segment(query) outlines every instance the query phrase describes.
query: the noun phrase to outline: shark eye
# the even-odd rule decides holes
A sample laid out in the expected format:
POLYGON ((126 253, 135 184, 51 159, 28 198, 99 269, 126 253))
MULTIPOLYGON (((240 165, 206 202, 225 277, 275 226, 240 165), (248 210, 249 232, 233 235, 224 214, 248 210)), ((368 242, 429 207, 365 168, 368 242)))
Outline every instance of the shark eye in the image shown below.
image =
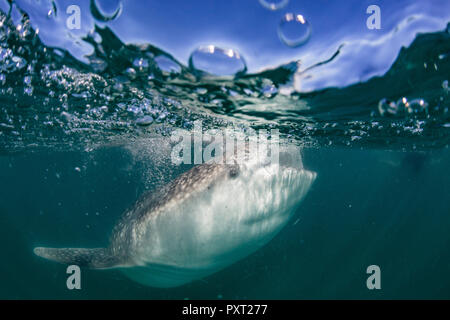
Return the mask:
POLYGON ((229 172, 229 176, 230 178, 234 178, 238 176, 239 174, 239 169, 238 165, 233 165, 232 167, 231 165, 229 172))

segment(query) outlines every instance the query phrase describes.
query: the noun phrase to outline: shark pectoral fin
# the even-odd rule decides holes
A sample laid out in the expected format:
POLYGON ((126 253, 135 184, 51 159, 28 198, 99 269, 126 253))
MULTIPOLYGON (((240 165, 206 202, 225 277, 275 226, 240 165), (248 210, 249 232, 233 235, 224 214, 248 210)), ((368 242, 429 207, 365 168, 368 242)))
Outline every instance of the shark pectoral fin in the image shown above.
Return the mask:
POLYGON ((103 248, 85 249, 87 248, 54 248, 36 247, 33 251, 37 256, 60 263, 65 264, 96 269, 105 269, 119 267, 120 263, 119 259, 112 255, 109 249, 103 248))

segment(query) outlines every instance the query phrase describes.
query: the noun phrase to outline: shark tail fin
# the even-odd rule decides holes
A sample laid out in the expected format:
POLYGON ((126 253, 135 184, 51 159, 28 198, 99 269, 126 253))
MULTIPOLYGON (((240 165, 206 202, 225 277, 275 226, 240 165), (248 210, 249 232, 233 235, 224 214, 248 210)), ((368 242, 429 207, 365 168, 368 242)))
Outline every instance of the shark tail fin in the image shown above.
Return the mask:
POLYGON ((82 248, 56 248, 36 247, 33 252, 38 256, 53 261, 64 264, 73 265, 95 269, 106 269, 118 267, 120 266, 120 260, 111 254, 110 250, 106 248, 96 248, 92 249, 82 248))

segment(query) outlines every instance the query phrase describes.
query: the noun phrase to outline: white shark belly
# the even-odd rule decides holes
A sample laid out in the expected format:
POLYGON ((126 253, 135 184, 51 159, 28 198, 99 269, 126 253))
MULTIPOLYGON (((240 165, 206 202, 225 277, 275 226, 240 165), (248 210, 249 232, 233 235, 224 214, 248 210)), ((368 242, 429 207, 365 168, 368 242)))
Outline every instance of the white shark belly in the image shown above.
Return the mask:
POLYGON ((209 275, 249 255, 270 241, 285 225, 293 215, 297 206, 309 189, 315 178, 315 173, 304 170, 290 169, 280 170, 279 166, 273 165, 242 175, 235 179, 224 182, 198 193, 168 209, 169 211, 151 217, 142 227, 144 234, 136 245, 134 259, 136 266, 122 270, 133 280, 155 287, 169 287, 181 285, 209 275))

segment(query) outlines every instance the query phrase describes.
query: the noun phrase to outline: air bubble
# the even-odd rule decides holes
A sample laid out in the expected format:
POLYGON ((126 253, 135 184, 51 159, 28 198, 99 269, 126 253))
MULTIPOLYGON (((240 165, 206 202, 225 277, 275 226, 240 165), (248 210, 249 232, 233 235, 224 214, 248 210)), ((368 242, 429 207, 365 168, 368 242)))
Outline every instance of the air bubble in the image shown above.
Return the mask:
POLYGON ((123 9, 123 5, 121 0, 90 0, 90 9, 92 14, 95 19, 102 22, 106 22, 111 21, 117 19, 120 15, 123 9))
POLYGON ((407 111, 408 109, 409 103, 406 97, 402 97, 404 98, 399 99, 396 104, 397 109, 397 113, 403 113, 407 111))
POLYGON ((57 7, 55 1, 51 1, 51 8, 48 10, 47 14, 47 18, 53 18, 57 17, 57 7))
POLYGON ((382 99, 379 103, 378 108, 381 116, 399 116, 407 114, 416 114, 426 112, 428 111, 428 103, 423 99, 416 99, 409 101, 405 96, 395 103, 391 101, 386 99, 382 99))
POLYGON ((261 93, 267 98, 271 98, 277 95, 278 91, 277 87, 270 81, 266 83, 265 83, 263 87, 261 89, 261 93))
POLYGON ((378 109, 381 116, 390 115, 396 115, 398 111, 397 104, 394 102, 387 99, 383 99, 379 102, 378 107, 378 109))
POLYGON ((2 61, 2 62, 11 57, 13 53, 11 49, 7 48, 0 47, 0 61, 2 61))
POLYGON ((168 57, 166 56, 160 55, 155 58, 155 61, 160 70, 164 72, 171 73, 180 73, 181 71, 181 67, 174 61, 168 57))
POLYGON ((24 80, 24 84, 29 85, 31 84, 32 80, 31 76, 25 76, 23 82, 24 80))
POLYGON ((245 61, 241 55, 235 50, 227 48, 227 49, 217 47, 213 45, 200 47, 193 52, 189 59, 189 68, 198 74, 207 74, 219 76, 241 75, 246 73, 247 69, 245 61))
POLYGON ((136 120, 136 124, 142 126, 147 126, 151 124, 152 122, 153 124, 154 119, 150 116, 145 116, 136 120))
POLYGON ((260 4, 266 8, 270 10, 275 11, 284 8, 289 2, 289 0, 259 0, 260 4))
POLYGON ((29 95, 27 96, 32 96, 33 92, 33 88, 31 87, 25 87, 24 90, 24 94, 29 95))
POLYGON ((133 66, 138 68, 140 69, 144 68, 148 68, 149 64, 147 59, 141 58, 136 58, 133 62, 133 66))
POLYGON ((12 60, 15 64, 15 67, 20 70, 20 69, 24 68, 27 64, 25 60, 23 58, 19 57, 13 57, 12 60))
POLYGON ((407 111, 410 113, 418 113, 427 112, 428 108, 428 104, 425 100, 421 99, 416 99, 411 101, 410 101, 407 106, 407 111))
POLYGON ((310 23, 305 19, 303 15, 299 14, 287 13, 283 17, 278 27, 278 34, 281 41, 285 44, 290 47, 298 47, 306 43, 309 39, 311 35, 312 29, 310 23))
POLYGON ((136 70, 132 68, 128 68, 125 70, 125 74, 132 80, 134 80, 136 77, 136 70))

